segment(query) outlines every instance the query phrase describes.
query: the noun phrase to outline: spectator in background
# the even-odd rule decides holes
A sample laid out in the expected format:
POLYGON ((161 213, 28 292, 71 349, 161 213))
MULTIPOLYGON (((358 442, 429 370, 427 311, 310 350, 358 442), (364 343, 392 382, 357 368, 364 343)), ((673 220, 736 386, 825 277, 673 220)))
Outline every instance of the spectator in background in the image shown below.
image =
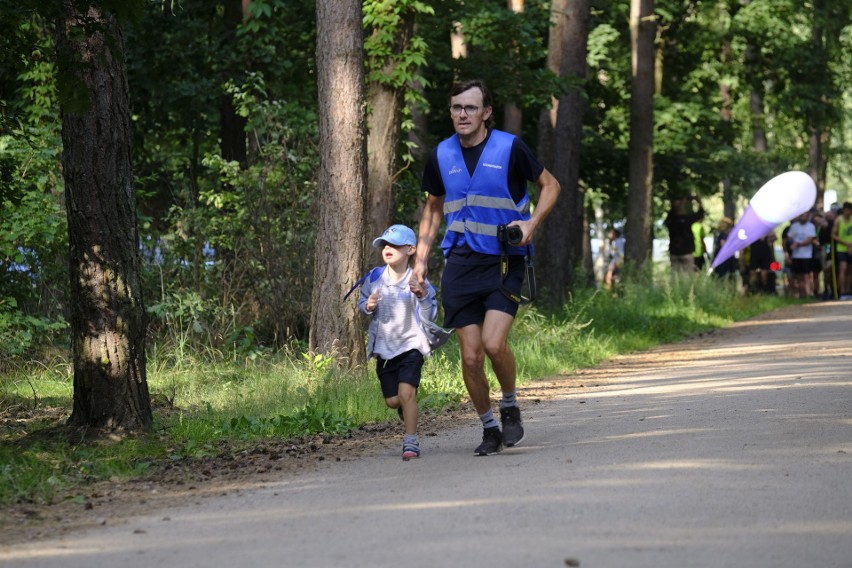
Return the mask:
POLYGON ((693 257, 694 243, 691 227, 699 218, 699 212, 703 217, 703 207, 696 196, 691 197, 698 207, 695 212, 687 209, 690 199, 686 196, 676 196, 671 199, 671 208, 666 217, 664 223, 669 233, 669 250, 672 272, 690 273, 694 272, 694 261, 693 257))
POLYGON ((810 219, 817 231, 817 241, 813 246, 813 250, 811 268, 811 275, 813 286, 813 296, 818 299, 822 296, 822 287, 820 277, 823 271, 825 259, 824 248, 821 243, 819 236, 823 227, 827 224, 824 213, 815 208, 811 210, 810 219))
POLYGON ((790 223, 782 230, 781 237, 781 247, 784 260, 783 277, 783 285, 786 294, 791 294, 793 290, 792 265, 792 254, 791 241, 789 238, 789 233, 792 223, 790 223))
POLYGON ((827 300, 838 297, 835 279, 834 264, 832 249, 831 237, 833 226, 839 210, 839 205, 835 203, 831 207, 823 216, 824 223, 821 227, 817 227, 818 231, 818 238, 820 246, 820 255, 822 259, 824 285, 822 299, 827 300))
POLYGON ((769 234, 749 245, 749 270, 748 287, 749 291, 763 293, 774 294, 776 291, 776 280, 775 273, 772 269, 772 265, 775 260, 774 245, 776 238, 774 232, 770 232, 769 234))
POLYGON ((697 272, 703 271, 705 264, 707 249, 705 241, 706 233, 704 226, 704 211, 700 209, 696 212, 697 218, 691 225, 691 230, 693 237, 693 261, 694 267, 697 272))
MULTIPOLYGON (((714 238, 713 253, 714 261, 722 248, 729 237, 733 223, 731 219, 727 217, 722 217, 719 222, 717 231, 714 238)), ((729 277, 737 271, 738 267, 738 262, 736 256, 731 256, 715 268, 713 274, 720 278, 724 278, 729 277)))
POLYGON ((788 233, 788 240, 790 244, 792 264, 793 290, 800 298, 806 298, 811 296, 813 292, 812 272, 813 252, 813 245, 818 244, 816 229, 815 225, 810 221, 810 212, 805 212, 798 216, 790 226, 788 233))
POLYGON ((611 229, 608 234, 608 238, 610 243, 609 260, 605 277, 605 284, 608 289, 612 289, 614 282, 620 278, 622 265, 624 260, 624 251, 625 241, 618 229, 611 229))
POLYGON ((836 219, 832 231, 832 240, 835 247, 835 256, 838 291, 841 300, 852 299, 852 271, 850 271, 850 253, 852 245, 852 203, 844 201, 841 213, 836 219))

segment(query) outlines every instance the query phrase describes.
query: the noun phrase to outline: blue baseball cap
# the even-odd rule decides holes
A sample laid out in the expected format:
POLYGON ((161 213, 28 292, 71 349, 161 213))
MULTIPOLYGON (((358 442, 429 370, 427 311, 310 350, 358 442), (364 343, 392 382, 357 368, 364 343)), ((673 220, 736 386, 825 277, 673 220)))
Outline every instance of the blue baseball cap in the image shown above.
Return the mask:
POLYGON ((387 228, 381 236, 373 240, 373 247, 378 249, 384 247, 386 243, 396 246, 407 245, 416 246, 417 238, 413 230, 405 225, 396 224, 387 228))

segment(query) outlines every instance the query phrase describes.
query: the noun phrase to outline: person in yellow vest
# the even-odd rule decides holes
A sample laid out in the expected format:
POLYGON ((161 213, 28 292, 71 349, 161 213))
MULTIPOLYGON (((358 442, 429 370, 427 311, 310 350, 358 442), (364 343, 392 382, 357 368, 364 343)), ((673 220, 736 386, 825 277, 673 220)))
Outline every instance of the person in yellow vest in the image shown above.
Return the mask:
POLYGON ((834 222, 832 230, 832 241, 835 247, 835 264, 837 272, 837 283, 841 301, 852 299, 852 293, 850 289, 852 286, 852 270, 850 270, 850 247, 852 247, 852 202, 843 202, 841 213, 834 222))
POLYGON ((706 232, 703 224, 704 216, 703 210, 697 211, 697 219, 692 223, 691 228, 694 243, 693 250, 693 261, 696 272, 700 272, 704 269, 707 250, 705 240, 706 232))

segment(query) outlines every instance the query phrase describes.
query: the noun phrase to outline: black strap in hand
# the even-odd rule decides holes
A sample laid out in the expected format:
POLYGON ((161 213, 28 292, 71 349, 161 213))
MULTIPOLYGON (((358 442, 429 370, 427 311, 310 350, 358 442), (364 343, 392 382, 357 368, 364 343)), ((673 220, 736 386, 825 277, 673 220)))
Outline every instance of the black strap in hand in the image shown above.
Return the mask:
POLYGON ((525 257, 525 269, 529 287, 529 296, 526 297, 521 294, 517 294, 507 289, 504 283, 508 273, 509 257, 508 250, 508 244, 504 242, 502 245, 502 250, 500 262, 501 272, 500 278, 501 280, 501 291, 507 298, 520 305, 525 305, 534 301, 536 296, 536 285, 532 253, 531 247, 527 246, 527 253, 525 257))

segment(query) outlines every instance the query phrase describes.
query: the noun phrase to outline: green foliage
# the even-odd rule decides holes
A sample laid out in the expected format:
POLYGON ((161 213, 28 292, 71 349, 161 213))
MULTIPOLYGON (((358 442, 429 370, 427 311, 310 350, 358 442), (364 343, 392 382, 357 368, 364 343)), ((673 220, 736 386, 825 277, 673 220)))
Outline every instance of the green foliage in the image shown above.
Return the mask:
MULTIPOLYGON (((248 15, 233 35, 226 27, 221 14, 202 1, 192 0, 176 5, 172 11, 152 8, 140 24, 127 30, 132 105, 135 110, 135 162, 142 218, 140 232, 145 251, 145 295, 156 314, 165 314, 175 299, 194 292, 206 307, 198 324, 215 341, 216 349, 252 357, 261 356, 265 346, 307 336, 315 224, 312 217, 314 180, 318 164, 315 85, 304 78, 314 75, 314 3, 306 1, 261 0, 250 3, 248 15), (226 162, 218 145, 220 104, 230 97, 238 114, 246 120, 246 139, 250 145, 248 165, 226 162)), ((169 334, 174 340, 200 339, 200 331, 187 335, 185 328, 169 334)), ((167 321, 157 318, 154 329, 166 331, 167 321)))
POLYGON ((45 344, 45 337, 50 337, 67 328, 66 322, 59 316, 55 321, 48 318, 29 315, 19 309, 17 301, 14 297, 0 298, 0 369, 12 364, 15 358, 24 354, 38 342, 41 344, 45 344))
POLYGON ((156 440, 150 437, 128 438, 116 443, 107 441, 95 444, 72 444, 63 439, 60 432, 52 433, 50 428, 38 432, 48 432, 43 441, 30 442, 26 439, 0 445, 0 503, 29 502, 50 504, 68 500, 83 503, 85 498, 80 492, 83 486, 92 481, 115 478, 136 478, 145 476, 154 460, 162 459, 165 455, 164 450, 156 440))
POLYGON ((6 85, 14 86, 14 94, 7 106, 0 100, 0 365, 26 355, 37 344, 48 344, 66 327, 62 312, 64 299, 67 295, 67 225, 62 199, 62 185, 59 170, 60 141, 54 70, 46 52, 53 48, 50 36, 37 36, 43 29, 39 19, 34 16, 20 22, 16 32, 19 38, 29 38, 35 43, 30 57, 22 58, 6 85))
POLYGON ((550 106, 551 95, 560 93, 566 86, 545 67, 548 32, 550 23, 549 4, 539 0, 525 1, 523 13, 515 13, 504 4, 496 4, 488 0, 475 0, 463 2, 440 2, 433 5, 436 15, 421 20, 423 25, 417 28, 431 48, 429 66, 422 71, 429 84, 424 93, 433 112, 429 116, 428 132, 435 141, 452 134, 452 125, 444 110, 447 104, 447 95, 454 81, 474 77, 484 79, 493 92, 496 105, 494 114, 499 125, 502 115, 502 105, 512 101, 526 111, 532 111, 523 127, 534 133, 539 109, 550 106), (466 58, 453 59, 447 41, 457 26, 461 30, 468 53, 466 58))
MULTIPOLYGON (((183 346, 183 362, 205 348, 236 362, 265 360, 273 347, 307 339, 313 266, 315 178, 319 167, 317 129, 315 1, 311 0, 252 0, 242 22, 226 22, 223 4, 194 0, 105 4, 122 20, 134 133, 134 167, 145 268, 144 296, 152 314, 151 339, 183 346), (247 163, 238 165, 222 159, 220 121, 227 100, 246 121, 247 163), (191 316, 181 311, 191 305, 199 308, 191 316)), ((665 192, 674 189, 715 197, 721 180, 730 182, 734 196, 749 197, 771 174, 806 167, 810 128, 831 127, 828 174, 833 186, 843 188, 849 165, 848 86, 852 71, 849 0, 810 4, 795 0, 707 3, 657 0, 659 82, 655 111, 655 217, 662 217, 665 192), (752 151, 755 122, 749 104, 752 88, 763 93, 769 152, 752 151), (720 86, 729 87, 730 101, 723 100, 720 86), (729 104, 729 118, 722 119, 722 106, 729 104)), ((33 339, 56 339, 67 307, 67 242, 62 191, 54 27, 62 3, 1 1, 0 48, 10 56, 0 60, 0 287, 5 355, 32 353, 33 339)), ((452 132, 444 108, 451 83, 461 77, 482 76, 494 90, 498 125, 504 103, 515 102, 524 110, 524 139, 534 147, 539 115, 566 86, 545 69, 551 5, 543 0, 527 0, 521 14, 491 0, 368 0, 363 6, 368 81, 405 90, 404 124, 428 146, 452 132), (448 39, 457 25, 464 37, 468 57, 453 60, 448 39), (397 34, 412 18, 416 25, 412 37, 397 34)), ((588 105, 584 121, 580 176, 587 195, 603 206, 605 219, 617 221, 625 216, 629 141, 631 60, 628 23, 629 2, 593 1, 587 55, 590 75, 582 86, 588 105)), ((396 218, 413 218, 421 204, 420 173, 409 139, 404 135, 400 150, 404 169, 394 182, 396 218)))
POLYGON ((423 39, 416 36, 408 38, 398 32, 405 24, 404 19, 435 14, 434 9, 419 0, 390 1, 386 0, 369 0, 364 3, 363 10, 364 26, 366 31, 364 48, 367 59, 367 80, 396 89, 403 89, 414 83, 423 83, 424 79, 419 70, 428 64, 426 58, 428 47, 423 39), (404 42, 401 46, 400 39, 404 42))

